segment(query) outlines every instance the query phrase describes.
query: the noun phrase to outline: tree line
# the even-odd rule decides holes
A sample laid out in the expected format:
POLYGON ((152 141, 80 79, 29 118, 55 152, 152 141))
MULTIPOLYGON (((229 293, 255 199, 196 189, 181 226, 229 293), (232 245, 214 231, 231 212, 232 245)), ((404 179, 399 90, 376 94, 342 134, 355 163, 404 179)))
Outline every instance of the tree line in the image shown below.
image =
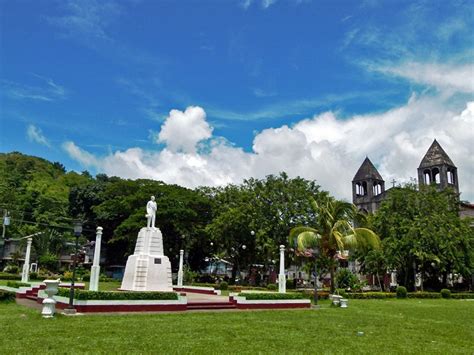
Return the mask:
MULTIPOLYGON (((248 179, 237 185, 232 184, 222 187, 203 187, 192 189, 149 179, 130 180, 98 174, 94 177, 86 171, 79 173, 67 171, 62 164, 15 152, 0 155, 0 209, 10 211, 11 223, 7 229, 7 238, 17 238, 40 231, 45 232, 33 240, 33 250, 39 263, 52 263, 67 249, 72 237, 72 221, 77 218, 84 222, 83 242, 95 239, 95 228, 101 225, 104 229, 103 239, 108 265, 124 265, 127 257, 132 254, 139 229, 146 225, 145 205, 151 195, 155 196, 157 204, 156 224, 163 232, 165 252, 175 267, 178 263, 179 249, 185 249, 187 265, 196 272, 206 266, 206 258, 215 257, 226 259, 234 265, 233 275, 255 263, 268 269, 278 257, 278 248, 282 243, 289 250, 287 263, 308 264, 312 260, 294 252, 298 246, 289 241, 290 231, 297 227, 315 227, 315 223, 322 220, 322 211, 314 208, 314 202, 322 204, 329 199, 335 200, 314 181, 301 178, 289 178, 287 174, 270 175, 263 179, 248 179)), ((406 186, 391 190, 378 212, 355 222, 375 232, 381 238, 381 248, 361 248, 350 256, 360 261, 364 272, 382 275, 388 270, 397 270, 400 284, 413 287, 416 274, 422 273, 423 283, 429 287, 448 282, 449 275, 456 273, 469 279, 473 270, 473 230, 468 221, 459 219, 457 198, 450 191, 438 192, 432 187, 418 191, 415 186, 406 186)), ((329 255, 321 255, 317 261, 322 272, 329 272, 333 264, 334 247, 329 255)), ((346 213, 340 217, 347 222, 354 223, 354 215, 346 213)))

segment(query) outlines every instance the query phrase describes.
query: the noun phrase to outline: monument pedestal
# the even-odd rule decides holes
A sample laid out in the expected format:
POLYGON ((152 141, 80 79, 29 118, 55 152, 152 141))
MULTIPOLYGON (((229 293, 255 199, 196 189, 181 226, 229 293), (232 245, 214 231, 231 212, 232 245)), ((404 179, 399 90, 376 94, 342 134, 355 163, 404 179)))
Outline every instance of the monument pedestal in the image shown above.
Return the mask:
POLYGON ((134 254, 128 257, 125 270, 124 276, 121 287, 122 290, 141 291, 172 291, 172 276, 171 265, 168 257, 164 255, 163 248, 163 244, 161 231, 157 228, 142 228, 139 232, 135 248, 134 254))

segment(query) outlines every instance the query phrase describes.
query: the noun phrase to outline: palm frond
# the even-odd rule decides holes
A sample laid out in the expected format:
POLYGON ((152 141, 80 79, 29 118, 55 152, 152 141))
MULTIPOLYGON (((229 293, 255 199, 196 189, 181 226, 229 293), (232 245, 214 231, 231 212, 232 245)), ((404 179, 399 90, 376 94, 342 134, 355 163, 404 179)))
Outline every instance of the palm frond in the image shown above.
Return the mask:
POLYGON ((312 231, 307 231, 299 234, 297 240, 297 246, 298 250, 303 251, 303 250, 315 248, 319 246, 319 242, 321 238, 319 234, 312 231))

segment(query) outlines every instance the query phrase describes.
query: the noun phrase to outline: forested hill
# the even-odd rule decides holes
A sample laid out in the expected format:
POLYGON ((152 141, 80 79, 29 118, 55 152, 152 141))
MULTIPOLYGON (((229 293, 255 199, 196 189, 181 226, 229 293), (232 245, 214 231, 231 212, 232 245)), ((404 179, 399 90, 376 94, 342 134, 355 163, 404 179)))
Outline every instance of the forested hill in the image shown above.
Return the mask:
POLYGON ((11 224, 8 229, 7 237, 16 238, 39 231, 47 231, 47 236, 41 236, 35 243, 38 254, 59 254, 64 241, 70 238, 73 219, 81 219, 84 223, 84 235, 90 239, 94 239, 96 226, 101 225, 104 229, 104 239, 108 244, 110 262, 121 262, 132 249, 138 231, 145 223, 144 215, 145 211, 144 207, 151 195, 156 195, 159 208, 157 216, 157 223, 170 240, 179 240, 178 235, 187 233, 192 229, 195 234, 206 225, 210 216, 210 201, 200 193, 175 185, 167 185, 159 181, 147 180, 127 180, 116 177, 108 177, 102 174, 93 177, 86 171, 80 174, 66 171, 63 165, 57 162, 53 163, 41 158, 26 155, 16 152, 6 154, 0 154, 0 205, 2 216, 6 209, 11 217, 11 224), (57 240, 39 240, 48 238, 57 240))

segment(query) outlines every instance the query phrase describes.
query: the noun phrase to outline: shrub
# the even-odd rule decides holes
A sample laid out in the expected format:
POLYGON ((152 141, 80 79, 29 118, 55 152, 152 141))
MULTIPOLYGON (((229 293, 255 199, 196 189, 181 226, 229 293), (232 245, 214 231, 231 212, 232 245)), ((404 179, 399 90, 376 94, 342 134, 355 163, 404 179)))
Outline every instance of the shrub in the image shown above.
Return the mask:
POLYGON ((277 290, 277 285, 275 284, 268 284, 267 287, 267 289, 273 291, 277 290))
POLYGON ((38 280, 38 276, 39 277, 37 272, 30 272, 29 274, 29 278, 32 280, 38 280))
POLYGON ((69 271, 65 271, 62 277, 60 278, 64 281, 70 281, 72 280, 73 272, 69 271))
POLYGON ((296 285, 294 279, 287 279, 286 282, 286 289, 295 289, 296 287, 296 285))
POLYGON ((39 257, 39 264, 44 268, 51 271, 57 271, 58 269, 59 264, 59 260, 57 256, 52 254, 46 254, 39 257))
POLYGON ((358 277, 354 274, 348 269, 344 268, 342 268, 337 272, 336 276, 336 280, 338 287, 346 289, 349 288, 353 289, 358 287, 359 281, 358 277))
MULTIPOLYGON (((76 289, 74 291, 74 298, 80 300, 178 300, 178 294, 174 292, 126 292, 104 291, 92 291, 76 289)), ((59 288, 58 292, 58 296, 69 297, 70 289, 68 288, 59 288)))
POLYGON ((25 287, 30 287, 30 284, 28 283, 19 282, 15 281, 8 281, 7 284, 8 287, 16 288, 25 287))
POLYGON ((20 267, 17 265, 13 264, 9 264, 4 268, 4 272, 11 274, 16 274, 20 273, 20 267))
POLYGON ((239 293, 238 296, 244 297, 248 300, 278 300, 299 299, 303 299, 307 298, 301 293, 239 293))
MULTIPOLYGON (((99 276, 99 281, 103 282, 107 282, 118 281, 116 280, 115 279, 111 277, 107 277, 107 275, 101 274, 99 276)), ((89 274, 89 278, 90 280, 90 276, 89 274)), ((84 281, 86 281, 85 279, 84 281)))
POLYGON ((0 290, 0 302, 12 302, 14 301, 16 296, 15 292, 6 291, 4 290, 0 290))
POLYGON ((407 296, 407 289, 403 286, 398 286, 396 290, 396 294, 397 298, 406 298, 407 296))
POLYGON ((451 298, 451 291, 448 289, 442 289, 440 293, 441 293, 442 298, 448 299, 451 298))
MULTIPOLYGON (((82 278, 81 276, 82 281, 90 281, 90 276, 91 276, 90 272, 85 272, 82 276, 82 278)), ((100 276, 102 276, 101 274, 100 276)))
POLYGON ((0 272, 0 279, 5 280, 21 280, 21 277, 17 274, 13 274, 2 272, 0 272))
POLYGON ((224 281, 222 281, 219 285, 219 289, 222 290, 227 290, 228 288, 228 283, 224 281))

